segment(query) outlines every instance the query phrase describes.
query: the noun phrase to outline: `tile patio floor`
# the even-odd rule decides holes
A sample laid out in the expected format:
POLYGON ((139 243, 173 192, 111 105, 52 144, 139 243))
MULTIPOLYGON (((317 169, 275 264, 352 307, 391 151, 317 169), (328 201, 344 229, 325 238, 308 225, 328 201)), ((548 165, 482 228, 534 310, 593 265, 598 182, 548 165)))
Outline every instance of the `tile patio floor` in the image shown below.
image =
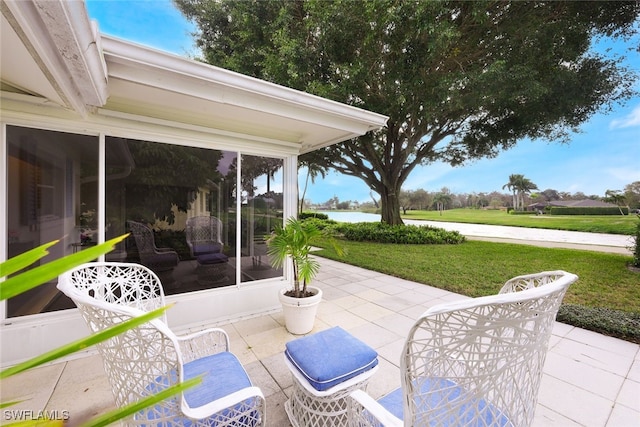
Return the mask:
MULTIPOLYGON (((534 426, 640 426, 640 346, 556 322, 547 358, 534 422, 534 426)), ((370 382, 368 392, 376 398, 399 386, 399 355, 405 335, 415 319, 430 306, 466 297, 438 289, 321 258, 321 274, 314 283, 323 289, 324 299, 320 307, 314 332, 338 325, 375 348, 380 353, 380 369, 370 382)), ((103 373, 99 355, 89 355, 75 360, 53 364, 3 381, 2 400, 27 399, 14 409, 41 410, 68 410, 71 416, 70 425, 111 408, 113 404, 110 390, 103 373)), ((221 325, 230 336, 232 350, 242 361, 254 383, 262 389, 267 401, 267 426, 289 426, 283 405, 290 391, 292 382, 284 363, 282 353, 286 342, 296 337, 284 330, 281 312, 221 325)))

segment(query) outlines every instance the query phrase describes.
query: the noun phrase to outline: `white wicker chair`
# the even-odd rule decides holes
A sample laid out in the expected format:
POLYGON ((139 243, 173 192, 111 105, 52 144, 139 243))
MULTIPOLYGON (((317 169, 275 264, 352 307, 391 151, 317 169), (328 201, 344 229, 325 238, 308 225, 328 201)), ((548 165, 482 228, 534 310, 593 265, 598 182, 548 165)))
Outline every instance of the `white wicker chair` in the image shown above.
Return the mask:
MULTIPOLYGON (((252 386, 247 374, 236 357, 229 350, 229 340, 223 329, 214 328, 183 336, 176 336, 168 327, 163 316, 97 345, 118 407, 129 404, 189 378, 202 375, 203 382, 179 395, 137 413, 127 423, 131 425, 194 426, 264 426, 265 400, 260 388, 252 386)), ((138 264, 104 262, 84 264, 60 276, 57 287, 75 302, 91 331, 95 332, 165 305, 162 286, 157 276, 150 269, 138 264)))
POLYGON ((179 257, 176 251, 171 248, 160 248, 156 246, 153 230, 147 226, 139 222, 133 221, 127 221, 131 232, 133 234, 141 264, 146 266, 154 271, 159 272, 171 270, 179 264, 179 257))
POLYGON ((516 277, 506 283, 500 294, 438 305, 427 310, 417 321, 409 332, 400 361, 401 373, 401 388, 376 401, 361 390, 351 393, 349 401, 350 426, 528 426, 532 423, 549 340, 557 312, 567 289, 577 279, 576 275, 559 270, 516 277))
POLYGON ((210 216, 195 216, 187 219, 185 226, 185 233, 186 241, 191 253, 192 258, 196 258, 200 255, 212 253, 220 253, 223 249, 223 244, 221 239, 222 233, 222 223, 218 218, 210 216))

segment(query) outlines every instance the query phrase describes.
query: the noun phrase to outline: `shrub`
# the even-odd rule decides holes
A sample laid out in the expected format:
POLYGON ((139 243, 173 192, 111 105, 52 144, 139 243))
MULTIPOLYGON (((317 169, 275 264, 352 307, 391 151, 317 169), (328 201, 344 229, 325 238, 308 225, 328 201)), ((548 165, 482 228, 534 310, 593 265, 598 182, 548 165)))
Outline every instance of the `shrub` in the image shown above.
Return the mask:
POLYGON ((324 230, 328 228, 330 228, 339 223, 335 221, 328 219, 324 219, 317 217, 306 217, 308 218, 304 219, 304 223, 311 223, 316 228, 320 230, 324 230))
POLYGON ((598 308, 569 304, 563 304, 560 309, 557 315, 557 321, 596 332, 635 343, 640 344, 640 314, 627 312, 605 308, 598 308))
POLYGON ((304 220, 310 218, 315 218, 323 220, 328 220, 328 215, 323 213, 313 212, 303 212, 298 215, 298 219, 300 220, 304 220))
POLYGON ((427 226, 403 225, 389 225, 385 223, 362 222, 360 223, 339 223, 333 226, 334 230, 348 240, 384 243, 407 244, 458 244, 464 242, 466 238, 456 231, 449 231, 439 228, 427 226))

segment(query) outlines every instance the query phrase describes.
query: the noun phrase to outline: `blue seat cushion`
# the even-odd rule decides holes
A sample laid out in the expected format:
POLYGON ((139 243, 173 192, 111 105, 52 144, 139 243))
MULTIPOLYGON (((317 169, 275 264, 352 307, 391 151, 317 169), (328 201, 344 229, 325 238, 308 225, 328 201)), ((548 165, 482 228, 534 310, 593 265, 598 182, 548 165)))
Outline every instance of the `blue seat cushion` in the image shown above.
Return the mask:
MULTIPOLYGON (((425 407, 416 409, 418 413, 430 411, 427 417, 430 426, 486 426, 490 425, 501 426, 507 426, 511 425, 507 416, 494 406, 481 398, 473 396, 463 388, 451 380, 442 378, 430 378, 424 380, 421 389, 425 393, 432 389, 432 394, 421 404, 425 407), (452 407, 457 409, 451 413, 452 407)), ((402 389, 397 389, 378 400, 382 406, 399 419, 404 419, 403 412, 403 394, 402 389)), ((416 406, 420 406, 420 402, 416 401, 416 406)), ((423 418, 421 421, 427 422, 423 418)))
POLYGON ((378 363, 377 352, 366 344, 348 333, 338 326, 330 329, 288 342, 286 346, 285 355, 288 359, 308 381, 311 386, 320 392, 328 389, 375 367, 378 363))
POLYGON ((222 245, 218 243, 194 243, 192 248, 194 256, 198 257, 196 256, 207 254, 220 253, 222 250, 222 245))
POLYGON ((207 265, 224 263, 228 262, 228 257, 221 253, 212 253, 208 254, 197 256, 197 262, 201 265, 207 265))
MULTIPOLYGON (((247 387, 252 386, 250 379, 240 362, 234 354, 229 352, 222 352, 213 355, 204 357, 185 364, 183 368, 185 380, 200 376, 203 382, 183 392, 188 405, 193 408, 201 406, 216 400, 247 387)), ((171 417, 176 416, 180 414, 169 414, 166 408, 158 406, 142 411, 144 417, 150 420, 158 419, 160 417, 171 417)), ((159 377, 154 384, 147 387, 148 392, 157 393, 167 387, 167 377, 159 377)), ((186 426, 191 425, 191 420, 184 418, 179 421, 186 426)), ((173 370, 169 375, 176 381, 176 374, 173 370)))

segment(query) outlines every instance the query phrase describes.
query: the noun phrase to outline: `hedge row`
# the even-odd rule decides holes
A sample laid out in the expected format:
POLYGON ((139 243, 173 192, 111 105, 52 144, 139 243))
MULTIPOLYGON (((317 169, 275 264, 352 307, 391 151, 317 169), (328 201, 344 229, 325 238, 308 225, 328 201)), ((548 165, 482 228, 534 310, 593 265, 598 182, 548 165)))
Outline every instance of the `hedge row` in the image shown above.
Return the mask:
POLYGON ((597 308, 568 304, 563 304, 560 309, 557 315, 557 321, 564 323, 635 343, 640 344, 640 314, 604 308, 597 308))
POLYGON ((304 220, 310 218, 317 218, 323 220, 328 220, 328 215, 323 213, 313 212, 301 212, 303 213, 299 213, 298 218, 300 220, 304 220))
POLYGON ((549 208, 549 214, 554 215, 621 215, 621 210, 624 215, 629 215, 629 207, 623 207, 620 208, 616 207, 554 207, 549 208))
POLYGON ((389 225, 385 223, 377 222, 364 222, 360 223, 338 223, 331 225, 331 228, 347 240, 383 243, 406 244, 458 244, 465 241, 465 237, 456 231, 449 231, 439 228, 427 226, 403 225, 389 225))

